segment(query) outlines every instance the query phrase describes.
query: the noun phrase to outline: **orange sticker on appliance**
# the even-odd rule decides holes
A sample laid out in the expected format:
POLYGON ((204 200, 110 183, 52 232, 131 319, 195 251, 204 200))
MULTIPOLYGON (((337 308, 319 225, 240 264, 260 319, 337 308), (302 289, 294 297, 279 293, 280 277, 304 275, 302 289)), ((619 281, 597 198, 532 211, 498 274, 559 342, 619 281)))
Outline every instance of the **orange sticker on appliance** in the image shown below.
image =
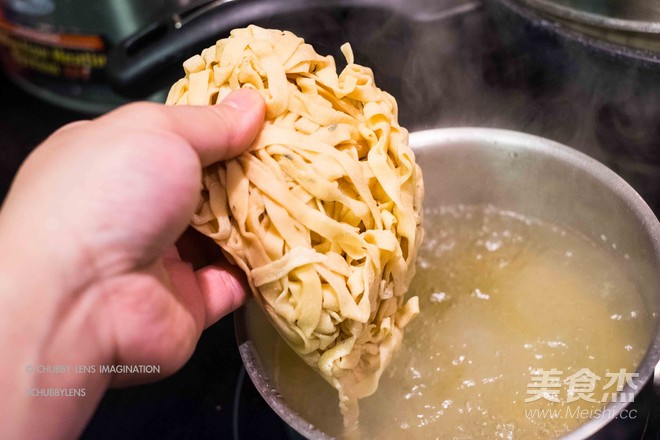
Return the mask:
POLYGON ((13 23, 5 18, 0 11, 0 57, 7 69, 25 74, 27 72, 75 80, 88 81, 101 78, 107 62, 107 48, 103 38, 97 35, 89 35, 43 31, 13 23))

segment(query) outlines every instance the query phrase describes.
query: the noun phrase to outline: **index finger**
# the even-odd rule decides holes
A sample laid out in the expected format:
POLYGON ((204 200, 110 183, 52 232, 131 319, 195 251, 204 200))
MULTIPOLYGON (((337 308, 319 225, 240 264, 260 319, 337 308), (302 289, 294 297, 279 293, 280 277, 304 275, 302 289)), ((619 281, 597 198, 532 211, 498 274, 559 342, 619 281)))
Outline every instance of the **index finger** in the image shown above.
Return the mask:
POLYGON ((197 153, 203 167, 215 162, 235 157, 249 147, 254 140, 263 125, 265 112, 265 102, 258 92, 248 89, 240 89, 230 93, 220 104, 204 106, 169 106, 144 102, 127 105, 101 118, 109 122, 115 122, 120 119, 136 128, 170 132, 184 139, 197 153))

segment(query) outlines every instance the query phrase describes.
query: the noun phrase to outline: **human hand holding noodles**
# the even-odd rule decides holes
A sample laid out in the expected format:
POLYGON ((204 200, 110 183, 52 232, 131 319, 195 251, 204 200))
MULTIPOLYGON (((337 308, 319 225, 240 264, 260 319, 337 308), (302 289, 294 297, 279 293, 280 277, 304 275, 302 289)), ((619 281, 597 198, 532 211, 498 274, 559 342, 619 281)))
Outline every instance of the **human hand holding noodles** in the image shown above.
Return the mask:
POLYGON ((211 104, 233 90, 244 88, 259 90, 267 103, 267 123, 249 151, 231 160, 209 166, 204 170, 202 199, 192 225, 215 240, 246 273, 255 296, 288 344, 338 390, 346 431, 356 428, 358 412, 357 400, 375 392, 381 374, 401 342, 405 325, 417 312, 417 298, 403 299, 414 270, 415 256, 422 237, 422 176, 407 142, 407 131, 398 125, 396 103, 393 97, 377 88, 370 70, 354 63, 350 45, 342 47, 348 65, 338 76, 333 58, 320 56, 303 40, 290 33, 252 26, 232 31, 230 36, 183 63, 187 75, 172 86, 168 99, 168 104, 211 104))
POLYGON ((92 121, 78 122, 59 130, 38 147, 22 166, 0 212, 0 415, 0 438, 74 438, 79 435, 107 386, 159 378, 154 375, 143 377, 94 373, 36 374, 29 366, 52 365, 156 364, 164 376, 180 368, 192 352, 203 329, 244 302, 245 294, 237 275, 214 263, 196 271, 180 258, 174 244, 189 224, 198 202, 202 167, 237 155, 251 144, 264 120, 264 102, 256 92, 239 91, 217 106, 169 108, 158 104, 132 104, 92 121), (26 389, 84 389, 84 397, 58 397, 31 396, 26 389))

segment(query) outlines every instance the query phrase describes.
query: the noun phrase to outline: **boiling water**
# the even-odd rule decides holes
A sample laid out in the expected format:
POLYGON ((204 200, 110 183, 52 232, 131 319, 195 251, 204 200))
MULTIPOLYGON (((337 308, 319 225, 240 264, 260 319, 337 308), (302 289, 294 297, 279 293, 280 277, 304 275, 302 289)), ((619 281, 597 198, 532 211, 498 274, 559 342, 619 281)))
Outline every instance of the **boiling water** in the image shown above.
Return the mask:
MULTIPOLYGON (((360 430, 364 439, 461 438, 459 439, 559 437, 598 414, 627 373, 633 373, 648 345, 650 319, 633 283, 622 268, 628 256, 617 252, 604 236, 599 247, 579 235, 539 221, 493 208, 454 206, 425 212, 425 239, 419 252, 417 272, 409 292, 420 297, 421 314, 407 327, 402 348, 384 374, 376 394, 360 401, 360 430), (612 252, 602 251, 605 244, 612 252)), ((341 435, 341 420, 336 407, 336 392, 302 363, 280 339, 265 339, 258 344, 257 350, 264 355, 266 366, 290 406, 329 435, 341 435)), ((252 332, 267 333, 264 321, 251 312, 252 332)))
POLYGON ((448 438, 507 438, 558 437, 593 417, 616 390, 616 386, 603 390, 609 381, 633 372, 648 346, 649 322, 642 302, 631 279, 620 269, 627 256, 606 252, 577 234, 542 222, 492 208, 470 208, 457 206, 426 213, 426 237, 419 254, 418 271, 410 290, 420 298, 421 315, 407 328, 402 349, 382 379, 378 394, 362 401, 361 423, 369 438, 431 438, 441 435, 448 438))

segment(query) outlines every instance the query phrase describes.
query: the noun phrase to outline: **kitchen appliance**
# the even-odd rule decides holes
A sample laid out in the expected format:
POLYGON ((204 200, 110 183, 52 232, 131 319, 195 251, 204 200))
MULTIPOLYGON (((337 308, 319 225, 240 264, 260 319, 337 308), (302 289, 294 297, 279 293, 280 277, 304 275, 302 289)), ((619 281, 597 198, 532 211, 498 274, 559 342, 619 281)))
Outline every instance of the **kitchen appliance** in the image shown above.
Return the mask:
POLYGON ((287 29, 303 37, 315 46, 319 52, 340 55, 336 41, 351 40, 359 56, 384 77, 393 78, 386 85, 394 88, 402 74, 396 70, 403 65, 404 49, 410 34, 409 26, 417 20, 429 20, 453 3, 459 4, 461 0, 445 0, 438 11, 435 3, 416 0, 406 3, 395 0, 174 0, 142 3, 128 0, 91 2, 80 0, 0 0, 0 58, 10 77, 26 90, 54 104, 85 112, 102 113, 132 99, 149 99, 162 102, 170 85, 181 75, 181 64, 187 58, 228 35, 230 29, 255 24, 265 27, 287 29), (388 62, 382 59, 384 47, 373 47, 388 40, 388 62))
MULTIPOLYGON (((130 35, 165 17, 188 10, 208 1, 192 0, 135 1, 127 0, 91 1, 81 0, 0 0, 0 60, 6 73, 16 83, 31 93, 53 104, 75 110, 90 113, 101 113, 129 101, 127 97, 120 95, 111 89, 106 76, 108 55, 119 44, 130 35)), ((162 92, 151 95, 152 100, 161 100, 162 92)))

